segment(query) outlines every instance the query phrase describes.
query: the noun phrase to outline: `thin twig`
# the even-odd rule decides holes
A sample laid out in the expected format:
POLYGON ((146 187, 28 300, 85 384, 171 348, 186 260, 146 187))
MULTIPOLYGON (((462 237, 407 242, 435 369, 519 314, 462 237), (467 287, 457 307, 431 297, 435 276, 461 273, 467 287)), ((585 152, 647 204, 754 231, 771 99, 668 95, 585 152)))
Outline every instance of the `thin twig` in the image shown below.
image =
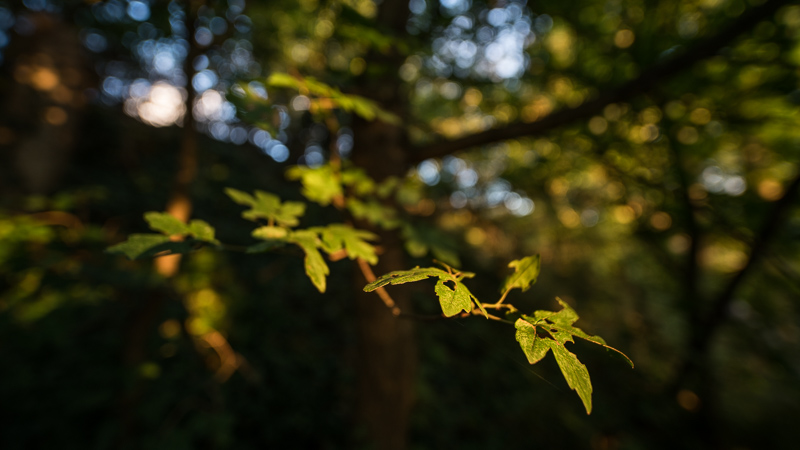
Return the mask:
MULTIPOLYGON (((396 305, 396 303, 384 288, 380 287, 375 290, 375 291, 384 303, 391 311, 394 316, 400 316, 401 310, 396 305)), ((358 258, 357 262, 361 271, 368 283, 372 283, 377 279, 368 263, 363 258, 358 258)))

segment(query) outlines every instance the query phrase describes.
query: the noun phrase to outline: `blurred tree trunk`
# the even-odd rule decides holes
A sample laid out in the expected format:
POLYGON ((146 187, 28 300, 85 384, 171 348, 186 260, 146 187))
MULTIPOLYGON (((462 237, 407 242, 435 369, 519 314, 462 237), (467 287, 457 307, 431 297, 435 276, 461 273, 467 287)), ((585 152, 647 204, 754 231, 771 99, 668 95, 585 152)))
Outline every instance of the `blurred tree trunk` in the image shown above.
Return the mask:
MULTIPOLYGON (((356 281, 356 300, 358 331, 357 394, 356 417, 360 425, 366 429, 368 439, 377 449, 405 449, 410 412, 414 402, 414 385, 417 362, 417 355, 412 322, 395 316, 373 293, 366 294, 361 290, 367 282, 359 272, 356 281)), ((408 168, 407 139, 404 128, 377 121, 368 122, 358 119, 353 123, 354 137, 353 160, 359 166, 365 169, 371 177, 381 180, 391 176, 403 176, 408 168)), ((402 117, 406 117, 407 97, 402 90, 397 71, 404 57, 394 51, 390 54, 371 54, 368 71, 380 75, 365 77, 359 94, 377 101, 384 108, 402 117)), ((372 229, 380 238, 379 244, 383 250, 378 265, 373 269, 377 275, 407 267, 402 241, 397 230, 388 231, 372 229)), ((377 22, 395 35, 404 35, 409 5, 406 0, 387 0, 380 5, 377 22)), ((393 289, 391 295, 402 312, 411 312, 410 296, 407 289, 393 289)))
POLYGON ((95 85, 90 65, 75 27, 62 21, 58 16, 47 13, 35 13, 29 17, 32 28, 30 34, 13 39, 6 55, 14 81, 5 86, 0 93, 2 99, 2 125, 0 129, 0 146, 8 145, 11 151, 4 155, 0 162, 14 169, 15 178, 9 183, 25 194, 48 194, 56 190, 67 168, 77 142, 87 100, 84 95, 86 88, 95 85))

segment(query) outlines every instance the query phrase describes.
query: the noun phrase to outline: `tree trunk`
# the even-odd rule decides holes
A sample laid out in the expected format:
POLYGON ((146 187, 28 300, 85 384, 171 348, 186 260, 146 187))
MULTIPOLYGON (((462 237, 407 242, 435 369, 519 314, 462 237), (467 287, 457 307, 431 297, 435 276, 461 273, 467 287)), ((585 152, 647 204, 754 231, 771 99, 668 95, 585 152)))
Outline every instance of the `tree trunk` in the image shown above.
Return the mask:
MULTIPOLYGON (((358 327, 357 396, 356 417, 374 448, 382 450, 398 450, 406 448, 409 418, 415 395, 414 388, 417 363, 417 354, 412 322, 395 316, 374 293, 365 293, 361 290, 367 281, 359 274, 356 278, 356 302, 358 327)), ((405 175, 408 166, 407 139, 404 128, 377 121, 367 122, 359 119, 353 123, 354 137, 353 161, 376 180, 405 175)), ((406 97, 400 88, 401 84, 396 72, 403 61, 403 56, 395 53, 388 55, 371 55, 368 63, 386 75, 370 78, 360 87, 359 94, 376 100, 381 106, 403 118, 406 114, 406 97)), ((380 238, 379 244, 383 251, 374 272, 378 275, 407 268, 406 259, 401 238, 396 230, 389 231, 372 229, 380 238)), ((402 36, 408 15, 407 0, 386 0, 381 6, 377 22, 402 36)), ((402 312, 411 312, 410 294, 402 286, 392 287, 391 295, 402 312)))

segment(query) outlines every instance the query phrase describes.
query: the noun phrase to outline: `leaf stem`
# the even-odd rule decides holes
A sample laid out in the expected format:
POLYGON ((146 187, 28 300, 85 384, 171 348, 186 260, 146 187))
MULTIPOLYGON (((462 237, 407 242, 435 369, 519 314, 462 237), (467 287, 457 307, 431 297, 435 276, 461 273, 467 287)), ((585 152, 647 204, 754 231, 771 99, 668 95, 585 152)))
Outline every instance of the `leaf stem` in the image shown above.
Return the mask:
MULTIPOLYGON (((401 316, 401 311, 399 307, 397 307, 396 303, 383 287, 378 287, 375 291, 384 303, 391 311, 393 316, 401 316)), ((368 283, 372 283, 377 279, 368 263, 363 258, 359 258, 356 260, 361 271, 368 283)))
POLYGON ((503 303, 507 296, 510 291, 510 288, 503 293, 501 297, 496 303, 492 304, 483 304, 484 308, 493 309, 500 309, 504 308, 509 309, 510 312, 514 312, 518 310, 512 304, 505 304, 503 303))

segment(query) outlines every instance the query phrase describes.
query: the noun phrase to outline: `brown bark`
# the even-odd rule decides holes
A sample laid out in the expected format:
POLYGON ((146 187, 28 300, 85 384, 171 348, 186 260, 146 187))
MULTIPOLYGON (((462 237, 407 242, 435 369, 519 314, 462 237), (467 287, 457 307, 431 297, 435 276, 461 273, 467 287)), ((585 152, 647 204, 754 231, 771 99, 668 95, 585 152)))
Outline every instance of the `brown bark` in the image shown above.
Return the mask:
MULTIPOLYGON (((198 142, 193 111, 195 96, 191 81, 194 74, 193 61, 199 55, 200 51, 193 37, 195 32, 194 24, 198 9, 202 3, 196 0, 186 1, 186 16, 185 23, 189 44, 189 51, 183 66, 187 79, 185 108, 181 144, 178 159, 178 168, 171 193, 165 211, 182 222, 188 222, 192 209, 192 202, 190 196, 190 188, 197 171, 197 148, 198 142)), ((156 271, 166 277, 172 277, 178 270, 182 254, 176 254, 157 258, 155 262, 156 271)))
MULTIPOLYGON (((399 319, 374 293, 365 293, 361 290, 368 282, 358 270, 355 282, 358 340, 356 420, 366 433, 368 442, 378 450, 400 450, 406 448, 409 419, 415 396, 414 388, 417 360, 413 321, 399 319)), ((380 180, 390 176, 404 176, 408 166, 407 138, 403 128, 376 121, 371 122, 356 120, 353 125, 354 135, 353 161, 375 179, 380 180)), ((369 61, 386 75, 370 79, 361 87, 360 94, 378 101, 381 106, 401 117, 406 115, 406 97, 399 88, 402 84, 397 78, 397 70, 403 60, 402 54, 372 55, 369 61)), ((384 251, 374 269, 378 275, 407 267, 402 241, 396 231, 371 229, 380 236, 380 245, 384 251)), ((380 7, 378 22, 399 35, 403 33, 408 15, 407 0, 386 0, 380 7)), ((412 313, 410 294, 404 289, 393 289, 391 294, 397 308, 405 313, 412 313)))
MULTIPOLYGON (((360 426, 364 427, 369 441, 378 449, 402 449, 406 447, 406 437, 410 413, 414 400, 414 381, 416 370, 417 358, 412 321, 401 320, 373 293, 366 293, 361 290, 368 282, 359 271, 355 282, 358 337, 358 360, 356 365, 358 386, 357 393, 356 418, 360 426)), ((394 175, 403 175, 406 166, 405 135, 401 128, 379 122, 357 121, 354 125, 355 137, 353 159, 361 167, 378 180, 394 175)), ((407 267, 402 242, 396 231, 371 229, 380 236, 380 244, 384 251, 374 269, 376 273, 381 274, 407 267)), ((397 308, 409 314, 412 310, 409 293, 404 289, 393 289, 392 296, 397 308)), ((398 101, 398 93, 389 93, 389 100, 398 101)), ((399 112, 397 107, 392 112, 399 112)))

